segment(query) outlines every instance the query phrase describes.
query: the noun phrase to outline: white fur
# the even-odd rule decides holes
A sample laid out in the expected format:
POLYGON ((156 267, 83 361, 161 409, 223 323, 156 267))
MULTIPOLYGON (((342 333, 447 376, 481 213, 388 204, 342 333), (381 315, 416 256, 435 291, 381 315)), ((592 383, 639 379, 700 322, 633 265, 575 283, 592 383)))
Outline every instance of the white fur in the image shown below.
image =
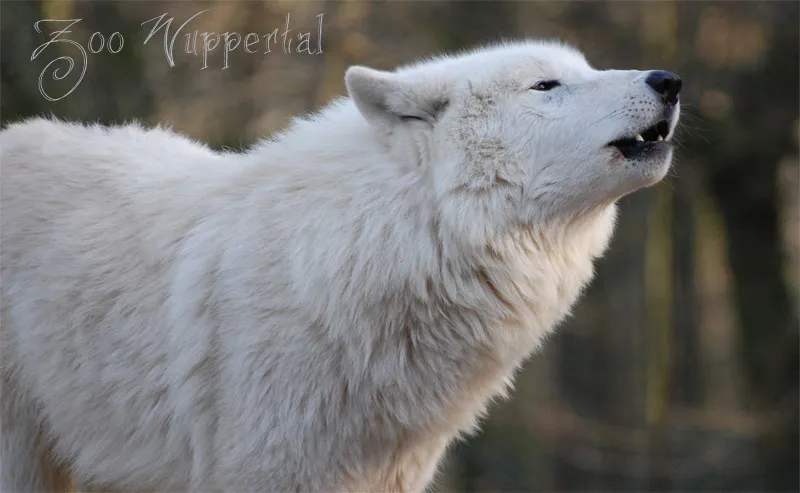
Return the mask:
POLYGON ((460 433, 472 431, 491 398, 503 393, 521 362, 566 315, 593 273, 592 261, 605 250, 615 222, 615 199, 662 179, 672 156, 632 164, 604 144, 654 119, 658 98, 644 82, 644 71, 594 71, 579 53, 560 44, 523 42, 434 59, 389 73, 355 66, 345 74, 350 95, 243 154, 222 154, 166 130, 131 126, 108 128, 36 119, 10 126, 0 134, 2 157, 2 491, 43 489, 46 464, 68 464, 81 484, 106 489, 192 491, 421 491, 430 480, 446 447, 460 433), (541 79, 559 79, 563 86, 548 92, 529 89, 541 79))

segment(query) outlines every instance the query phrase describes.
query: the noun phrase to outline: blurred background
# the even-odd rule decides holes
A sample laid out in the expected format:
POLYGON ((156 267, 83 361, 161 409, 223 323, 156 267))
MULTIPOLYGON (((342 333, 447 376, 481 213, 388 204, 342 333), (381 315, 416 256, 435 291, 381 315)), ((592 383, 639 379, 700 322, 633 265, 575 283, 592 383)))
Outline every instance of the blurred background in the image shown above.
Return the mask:
POLYGON ((216 1, 62 1, 3 1, 1 15, 2 124, 36 114, 110 123, 136 119, 163 124, 218 147, 241 149, 287 125, 292 116, 309 112, 344 93, 343 72, 354 63, 385 69, 443 51, 457 50, 509 37, 561 38, 578 46, 596 68, 667 69, 684 77, 683 114, 674 169, 663 183, 623 199, 620 221, 609 252, 598 265, 598 275, 568 321, 524 367, 510 400, 495 403, 480 433, 451 450, 434 491, 798 491, 798 289, 800 226, 798 163, 799 17, 797 2, 616 1, 496 2, 216 1), (238 32, 244 41, 225 58, 222 40, 203 62, 202 32, 238 32), (84 66, 78 46, 65 42, 47 44, 35 57, 33 52, 69 22, 33 24, 42 19, 82 19, 59 38, 75 41, 87 55, 85 76, 69 95, 84 66), (206 8, 176 37, 171 67, 165 52, 163 28, 143 43, 157 21, 174 18, 169 33, 206 8), (43 74, 43 97, 38 80, 46 65, 60 56, 73 57, 76 67, 66 76, 68 61, 55 62, 43 74), (186 32, 199 31, 196 54, 186 54, 186 32), (282 38, 288 15, 293 54, 284 53, 282 38), (256 33, 260 41, 243 50, 247 33, 256 33), (297 33, 307 33, 308 43, 299 54, 297 33), (277 29, 267 55, 266 36, 277 29))

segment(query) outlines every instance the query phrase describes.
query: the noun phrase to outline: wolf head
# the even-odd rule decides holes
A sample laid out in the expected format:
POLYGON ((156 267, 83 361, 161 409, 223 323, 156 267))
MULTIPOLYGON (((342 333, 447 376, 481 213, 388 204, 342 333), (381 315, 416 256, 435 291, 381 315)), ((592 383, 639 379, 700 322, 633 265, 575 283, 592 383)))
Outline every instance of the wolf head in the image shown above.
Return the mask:
POLYGON ((612 202, 636 190, 657 183, 667 174, 672 157, 672 136, 679 117, 680 78, 666 71, 595 70, 576 49, 557 43, 525 42, 499 45, 457 55, 428 60, 390 72, 355 66, 346 71, 345 82, 352 100, 394 158, 403 165, 425 174, 433 190, 445 204, 451 200, 463 207, 465 193, 476 214, 491 214, 496 224, 500 215, 507 223, 565 219, 612 202))

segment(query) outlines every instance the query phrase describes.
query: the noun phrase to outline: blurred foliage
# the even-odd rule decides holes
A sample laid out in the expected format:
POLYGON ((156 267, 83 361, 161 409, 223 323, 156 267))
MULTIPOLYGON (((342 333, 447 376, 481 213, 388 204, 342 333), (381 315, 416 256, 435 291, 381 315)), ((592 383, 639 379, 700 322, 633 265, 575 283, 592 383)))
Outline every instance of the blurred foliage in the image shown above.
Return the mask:
MULTIPOLYGON (((684 78, 683 116, 675 167, 665 183, 623 199, 618 230, 608 255, 598 265, 598 276, 570 319, 526 366, 509 401, 495 404, 480 433, 453 449, 436 487, 444 491, 701 491, 798 491, 798 254, 800 227, 798 155, 798 24, 798 2, 615 2, 367 2, 330 0, 314 2, 271 1, 267 2, 97 1, 2 2, 1 23, 2 124, 34 114, 116 123, 136 118, 166 125, 219 147, 241 148, 284 127, 293 115, 306 113, 344 93, 342 74, 349 64, 359 63, 387 69, 435 53, 513 37, 560 38, 576 44, 598 68, 668 69, 684 78), (292 30, 316 33, 318 14, 323 14, 323 54, 284 54, 279 48, 268 54, 234 50, 226 66, 222 48, 212 51, 204 70, 201 56, 182 53, 183 37, 176 41, 174 68, 167 63, 161 34, 143 44, 151 26, 141 23, 165 13, 175 18, 175 27, 203 9, 211 9, 191 23, 191 30, 259 34, 261 39, 290 20, 292 30), (37 19, 79 19, 68 36, 85 46, 93 32, 120 32, 126 41, 121 53, 89 53, 85 78, 69 97, 50 103, 38 92, 39 75, 57 53, 77 57, 74 46, 63 43, 32 61, 32 51, 46 41, 55 24, 42 25, 42 34, 32 28, 37 19)), ((79 68, 59 82, 48 73, 43 83, 54 92, 72 86, 79 68)))

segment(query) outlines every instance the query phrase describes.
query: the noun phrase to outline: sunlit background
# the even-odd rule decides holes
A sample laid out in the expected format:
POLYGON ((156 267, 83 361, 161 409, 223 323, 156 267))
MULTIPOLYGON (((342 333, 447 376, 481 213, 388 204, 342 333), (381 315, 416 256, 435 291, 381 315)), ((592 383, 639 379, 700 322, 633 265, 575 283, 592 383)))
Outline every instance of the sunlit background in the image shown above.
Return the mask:
POLYGON ((292 116, 309 112, 344 93, 343 70, 355 63, 386 69, 437 53, 515 37, 560 38, 576 44, 596 68, 667 69, 684 77, 683 116, 675 167, 663 183, 622 200, 619 226, 609 253, 598 265, 598 276, 568 321, 524 367, 510 400, 495 403, 480 433, 453 448, 434 489, 442 491, 798 491, 798 258, 800 214, 798 207, 798 24, 798 2, 587 2, 458 2, 144 1, 50 2, 2 1, 2 124, 34 114, 53 114, 64 118, 109 122, 137 119, 163 124, 217 147, 242 148, 286 126, 292 116), (257 33, 260 41, 249 54, 240 46, 225 58, 222 44, 210 53, 204 69, 202 55, 185 54, 185 36, 174 42, 174 68, 165 57, 163 30, 144 43, 156 16, 174 17, 172 29, 206 8, 185 31, 257 33), (47 63, 64 54, 76 59, 75 71, 59 81, 46 71, 42 89, 54 99, 73 86, 81 69, 80 52, 68 42, 49 45, 32 59, 32 53, 65 23, 33 23, 42 19, 80 19, 66 36, 87 50, 86 74, 71 95, 49 102, 39 90, 39 77, 47 63), (284 28, 289 13, 291 35, 309 32, 309 52, 317 49, 321 13, 323 54, 285 54, 280 42, 265 55, 264 35, 284 28), (92 54, 86 44, 95 31, 107 42, 115 31, 125 39, 123 49, 114 55, 95 36, 92 54))

